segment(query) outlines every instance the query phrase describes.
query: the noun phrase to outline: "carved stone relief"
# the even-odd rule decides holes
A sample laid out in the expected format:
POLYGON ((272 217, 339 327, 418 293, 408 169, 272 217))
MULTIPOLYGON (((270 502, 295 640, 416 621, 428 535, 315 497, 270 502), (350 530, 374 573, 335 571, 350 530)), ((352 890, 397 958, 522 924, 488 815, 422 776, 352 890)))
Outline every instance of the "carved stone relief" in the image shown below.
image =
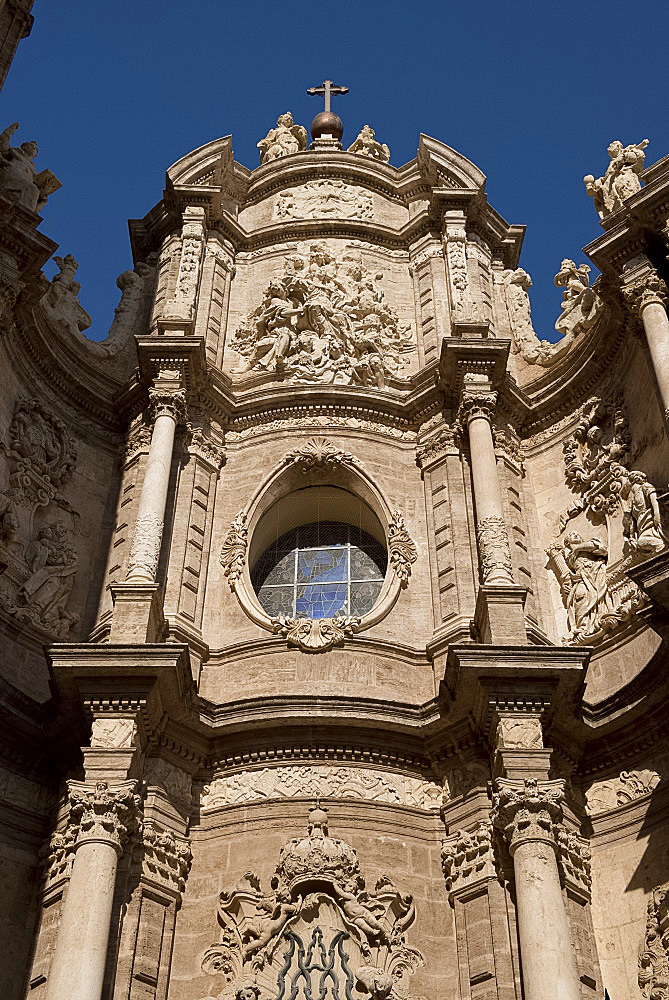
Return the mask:
POLYGON ((348 798, 392 804, 405 805, 428 810, 439 810, 442 799, 442 789, 437 783, 423 778, 370 768, 316 763, 307 765, 268 767, 256 770, 248 770, 227 776, 215 777, 203 790, 201 805, 204 810, 245 802, 262 801, 277 798, 307 797, 314 798, 348 798))
POLYGON ((237 581, 243 572, 248 542, 247 516, 245 511, 240 511, 233 521, 224 541, 221 550, 220 559, 231 590, 235 591, 237 581))
POLYGON ((51 414, 46 406, 38 401, 22 398, 17 402, 9 432, 9 445, 4 449, 9 465, 9 489, 0 492, 0 603, 11 616, 54 637, 66 638, 72 625, 78 621, 79 616, 66 610, 78 565, 78 557, 73 542, 73 530, 61 519, 63 510, 74 521, 71 506, 56 492, 71 476, 77 457, 74 441, 63 422, 51 414), (54 504, 60 509, 58 514, 51 510, 54 504))
POLYGON ((594 781, 586 791, 587 812, 591 815, 596 815, 619 807, 650 793, 669 776, 669 758, 663 757, 649 762, 649 766, 623 770, 616 776, 602 780, 594 781))
POLYGON ((279 219, 348 219, 373 220, 373 199, 370 192, 354 187, 340 180, 323 179, 310 181, 299 187, 280 192, 275 209, 275 217, 279 219))
POLYGON ((287 259, 284 273, 271 280, 261 304, 251 312, 237 332, 231 346, 245 360, 237 375, 253 371, 292 379, 296 381, 346 385, 373 385, 384 388, 387 377, 399 377, 414 350, 410 329, 401 327, 396 313, 388 304, 379 282, 383 275, 369 271, 353 253, 336 259, 323 243, 311 243, 305 255, 295 254, 287 259))
POLYGON ((640 559, 667 548, 667 541, 656 490, 641 471, 629 469, 631 441, 624 404, 620 398, 608 402, 593 396, 581 409, 577 426, 563 445, 566 482, 579 497, 560 518, 560 531, 564 532, 572 517, 587 514, 599 527, 587 538, 583 531, 571 530, 548 549, 549 565, 558 579, 567 611, 569 632, 566 641, 572 643, 592 641, 631 619, 646 600, 642 592, 627 576, 626 569, 640 559), (616 520, 620 522, 623 545, 620 559, 611 561, 610 526, 616 520))
MULTIPOLYGON (((264 890, 257 875, 249 870, 238 887, 221 893, 218 914, 221 930, 219 941, 206 951, 201 967, 206 973, 223 978, 224 990, 218 996, 256 997, 260 994, 300 996, 300 979, 310 982, 312 973, 320 976, 322 1000, 334 1000, 341 995, 353 1000, 350 990, 354 977, 376 1000, 393 995, 399 1000, 408 998, 410 975, 425 962, 420 952, 407 944, 407 931, 416 917, 413 896, 401 893, 387 875, 380 878, 372 892, 367 891, 355 851, 346 843, 329 836, 326 812, 318 807, 310 811, 307 837, 291 839, 282 849, 269 890, 264 890), (314 964, 313 956, 322 955, 322 962, 314 964)), ((305 997, 312 993, 302 986, 305 997)))
POLYGON ((443 871, 448 891, 467 889, 473 885, 488 878, 495 878, 497 874, 494 857, 493 844, 493 827, 491 822, 481 822, 473 832, 460 831, 443 840, 441 856, 443 871))
POLYGON ((669 995, 669 916, 668 908, 669 894, 669 883, 654 887, 647 905, 646 926, 643 945, 638 957, 638 983, 645 1000, 665 1000, 669 995))
POLYGON ((351 453, 345 452, 328 439, 324 437, 317 437, 310 440, 298 448, 287 453, 284 458, 285 464, 299 464, 305 474, 311 470, 318 469, 324 469, 339 465, 353 465, 357 461, 351 453))
POLYGON ((403 586, 407 585, 411 572, 411 568, 417 559, 417 551, 414 543, 405 527, 403 517, 399 511, 395 511, 388 529, 388 548, 390 563, 393 569, 403 586))
POLYGON ((144 876, 156 881, 163 887, 170 889, 180 895, 184 890, 192 859, 192 851, 188 841, 176 838, 170 831, 158 828, 153 822, 143 822, 141 829, 141 839, 138 846, 142 851, 142 864, 144 876))
POLYGON ((137 726, 134 719, 107 717, 98 717, 93 720, 91 736, 91 747, 110 749, 126 749, 136 745, 137 726))

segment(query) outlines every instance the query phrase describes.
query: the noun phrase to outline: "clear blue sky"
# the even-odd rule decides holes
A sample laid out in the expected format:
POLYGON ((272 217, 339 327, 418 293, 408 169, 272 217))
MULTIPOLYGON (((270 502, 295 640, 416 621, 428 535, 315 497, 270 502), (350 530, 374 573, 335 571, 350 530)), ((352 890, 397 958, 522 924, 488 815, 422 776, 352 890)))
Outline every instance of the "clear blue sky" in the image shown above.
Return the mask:
POLYGON ((391 149, 391 162, 398 166, 415 156, 420 131, 446 142, 474 161, 486 174, 489 201, 509 222, 528 225, 521 263, 533 277, 532 308, 538 335, 551 340, 561 295, 551 282, 563 256, 582 262, 581 248, 602 232, 582 182, 584 173, 602 174, 607 164, 606 146, 615 137, 627 144, 648 137, 647 165, 669 152, 667 57, 669 3, 649 0, 637 6, 629 2, 511 2, 432 0, 338 0, 334 2, 231 0, 35 0, 33 33, 21 43, 0 99, 3 123, 22 122, 14 142, 35 138, 39 144, 38 169, 49 167, 64 183, 46 207, 41 229, 80 261, 81 301, 94 320, 89 336, 104 338, 119 297, 114 278, 131 264, 126 219, 143 216, 161 198, 166 168, 189 150, 231 132, 236 158, 251 168, 258 164, 256 143, 286 108, 307 126, 321 104, 304 90, 328 77, 351 90, 335 102, 349 143, 368 121, 391 149))

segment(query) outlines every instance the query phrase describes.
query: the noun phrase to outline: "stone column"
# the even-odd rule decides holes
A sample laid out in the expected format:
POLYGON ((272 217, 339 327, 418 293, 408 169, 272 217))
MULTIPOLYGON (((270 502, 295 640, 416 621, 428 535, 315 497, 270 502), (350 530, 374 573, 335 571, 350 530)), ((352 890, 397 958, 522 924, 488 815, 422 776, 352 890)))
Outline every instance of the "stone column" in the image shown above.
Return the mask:
POLYGON ((666 308, 668 299, 666 283, 655 273, 651 273, 623 291, 625 296, 634 309, 638 310, 638 315, 642 322, 665 416, 669 419, 669 321, 666 308))
POLYGON ((158 384, 149 393, 155 417, 146 469, 140 497, 126 580, 141 582, 154 582, 160 551, 176 424, 185 414, 185 391, 174 386, 164 387, 158 384))
POLYGON ((523 781, 498 779, 492 812, 493 823, 504 833, 514 864, 517 915, 525 1000, 580 1000, 580 985, 567 915, 562 893, 558 863, 558 837, 563 817, 564 780, 540 782, 531 778, 523 781))
POLYGON ((505 523, 492 432, 492 419, 497 399, 497 393, 492 391, 488 376, 470 373, 465 375, 462 400, 458 417, 469 433, 472 476, 476 511, 477 533, 481 571, 481 583, 488 585, 506 585, 514 583, 510 549, 505 523))
POLYGON ((70 823, 78 825, 72 874, 63 907, 61 920, 46 988, 45 1000, 100 1000, 104 978, 118 860, 128 836, 134 830, 139 799, 135 794, 136 782, 130 781, 111 786, 103 780, 94 784, 71 781, 68 785, 70 800, 70 823))

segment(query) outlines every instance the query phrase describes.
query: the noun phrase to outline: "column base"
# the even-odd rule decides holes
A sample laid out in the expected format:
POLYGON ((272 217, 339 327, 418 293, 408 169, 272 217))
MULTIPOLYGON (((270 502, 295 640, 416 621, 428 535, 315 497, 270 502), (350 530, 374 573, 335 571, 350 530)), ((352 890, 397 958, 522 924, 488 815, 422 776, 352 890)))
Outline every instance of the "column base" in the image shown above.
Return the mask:
POLYGON ((524 612, 527 590, 515 584, 506 585, 481 585, 478 592, 474 620, 481 643, 497 645, 523 645, 527 640, 524 612))
POLYGON ((110 585, 114 606, 109 641, 113 643, 156 643, 162 640, 165 624, 163 615, 161 586, 155 582, 128 581, 110 585))

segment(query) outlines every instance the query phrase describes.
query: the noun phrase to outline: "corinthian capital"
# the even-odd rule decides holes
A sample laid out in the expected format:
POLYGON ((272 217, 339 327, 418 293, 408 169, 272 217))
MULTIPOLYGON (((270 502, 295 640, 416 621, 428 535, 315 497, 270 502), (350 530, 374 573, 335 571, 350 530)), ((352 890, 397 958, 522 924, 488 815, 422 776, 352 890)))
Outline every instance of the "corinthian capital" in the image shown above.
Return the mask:
POLYGON ((186 419, 186 397, 185 390, 179 389, 168 389, 162 388, 153 388, 149 390, 149 400, 154 420, 163 415, 169 415, 178 423, 183 423, 186 419))
POLYGON ((70 823, 78 827, 76 847, 88 841, 102 841, 114 846, 120 854, 128 838, 136 829, 141 800, 136 793, 136 782, 128 781, 111 786, 105 781, 99 781, 93 784, 71 780, 68 784, 70 804, 70 823))
POLYGON ((659 304, 666 308, 669 298, 667 286, 663 279, 654 270, 623 288, 623 295, 628 305, 635 315, 640 317, 645 307, 651 304, 659 304))
POLYGON ((512 855, 520 844, 529 841, 543 841, 549 843, 557 850, 559 827, 563 820, 564 781, 560 779, 542 782, 533 778, 523 780, 497 779, 497 791, 493 797, 492 818, 494 825, 501 830, 508 844, 512 855))
POLYGON ((491 390, 490 371, 469 371, 464 373, 462 388, 462 397, 458 415, 458 419, 462 426, 467 426, 470 421, 477 417, 483 417, 492 422, 497 400, 497 392, 491 390))

